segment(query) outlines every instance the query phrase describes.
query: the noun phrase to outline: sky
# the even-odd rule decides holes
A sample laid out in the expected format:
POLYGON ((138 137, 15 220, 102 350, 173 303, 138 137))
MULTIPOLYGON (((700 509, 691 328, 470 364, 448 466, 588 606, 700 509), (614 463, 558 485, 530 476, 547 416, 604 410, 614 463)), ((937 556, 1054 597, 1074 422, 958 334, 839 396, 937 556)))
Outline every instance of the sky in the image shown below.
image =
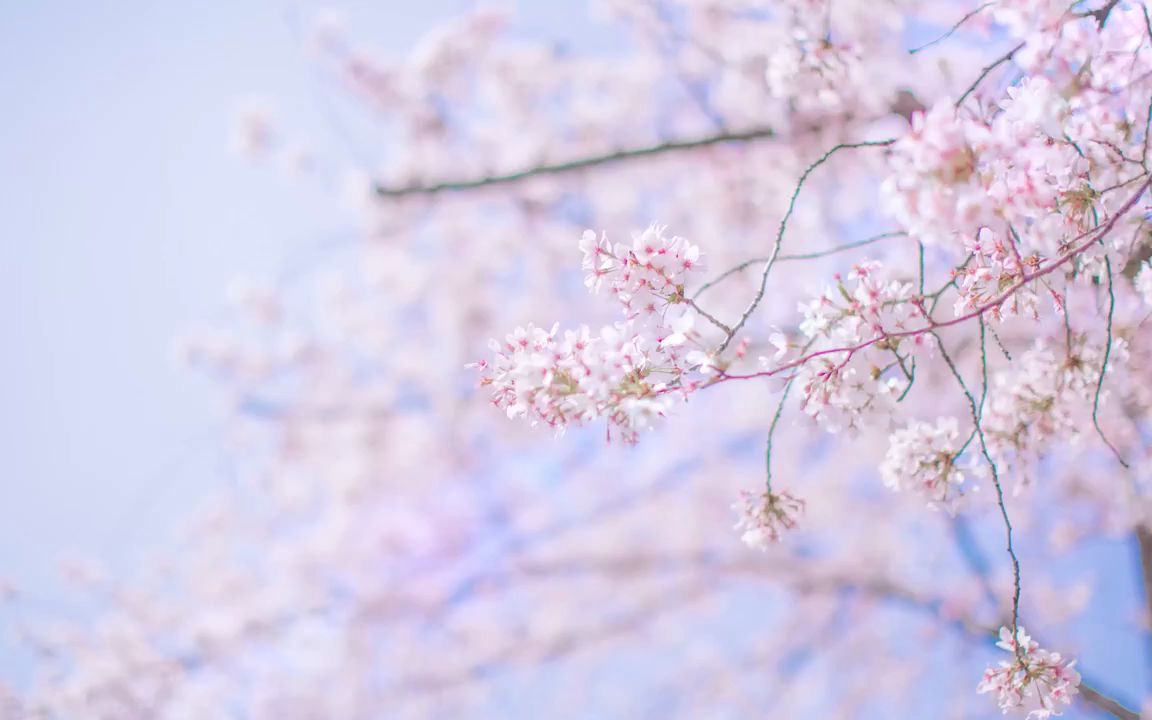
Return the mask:
MULTIPOLYGON (((257 98, 292 137, 305 142, 333 166, 360 165, 375 158, 374 137, 351 135, 332 107, 337 90, 321 77, 306 39, 310 22, 331 6, 346 17, 356 39, 386 54, 402 54, 434 23, 470 6, 468 0, 346 0, 330 6, 304 0, 249 0, 235 3, 0 1, 0 88, 4 110, 0 140, 0 456, 0 582, 19 586, 26 603, 48 613, 67 608, 68 593, 57 580, 60 559, 95 558, 114 572, 124 570, 184 518, 190 506, 230 483, 228 459, 223 450, 222 401, 210 381, 172 361, 172 343, 183 331, 223 315, 225 287, 237 275, 280 273, 313 262, 328 244, 353 236, 356 224, 335 191, 255 163, 232 152, 227 137, 239 109, 257 98)), ((520 3, 520 32, 594 36, 584 5, 576 0, 520 3)), ((0 672, 15 640, 0 633, 0 672)))
MULTIPOLYGON (((219 314, 230 278, 291 267, 328 239, 351 233, 353 224, 335 194, 252 163, 230 151, 227 135, 239 106, 260 96, 293 133, 321 148, 340 148, 303 32, 320 7, 286 0, 234 3, 40 2, 0 1, 0 86, 5 110, 0 143, 0 317, 4 350, 0 357, 0 577, 35 592, 48 586, 57 558, 80 554, 119 564, 173 523, 187 505, 229 481, 220 452, 220 401, 207 381, 171 362, 171 341, 185 329, 219 314)), ((341 6, 354 21, 369 14, 370 40, 386 51, 403 52, 432 22, 465 6, 460 0, 425 0, 419 4, 347 2, 341 6)))
POLYGON ((258 91, 304 108, 308 89, 307 66, 281 5, 274 3, 49 2, 0 3, 0 85, 5 95, 4 133, 0 133, 0 302, 5 352, 0 357, 0 458, 0 577, 35 587, 45 581, 55 557, 77 554, 116 559, 172 521, 172 513, 222 478, 213 468, 218 409, 209 384, 170 361, 171 340, 189 325, 215 312, 230 277, 282 264, 309 241, 338 227, 344 218, 330 210, 331 200, 301 185, 284 181, 230 153, 225 137, 238 101, 258 91))

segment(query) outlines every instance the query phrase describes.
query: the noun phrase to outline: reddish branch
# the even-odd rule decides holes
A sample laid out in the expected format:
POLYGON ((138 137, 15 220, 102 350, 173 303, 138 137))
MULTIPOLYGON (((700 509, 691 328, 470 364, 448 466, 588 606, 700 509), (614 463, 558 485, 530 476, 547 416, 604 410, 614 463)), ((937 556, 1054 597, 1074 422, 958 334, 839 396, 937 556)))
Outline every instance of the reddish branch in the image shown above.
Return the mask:
POLYGON ((937 321, 925 316, 928 321, 923 327, 902 331, 886 332, 854 345, 831 348, 815 351, 773 369, 746 374, 722 373, 711 385, 730 380, 775 376, 785 371, 801 366, 818 357, 846 353, 849 359, 859 351, 886 340, 918 336, 973 320, 1001 306, 1018 291, 1030 283, 1053 272, 1084 252, 1101 240, 1115 227, 1116 223, 1133 208, 1152 183, 1152 179, 1147 179, 1140 187, 1117 211, 1105 224, 1077 236, 1073 241, 1089 238, 1046 266, 1029 273, 1023 273, 1020 279, 995 298, 968 313, 949 320, 937 321))

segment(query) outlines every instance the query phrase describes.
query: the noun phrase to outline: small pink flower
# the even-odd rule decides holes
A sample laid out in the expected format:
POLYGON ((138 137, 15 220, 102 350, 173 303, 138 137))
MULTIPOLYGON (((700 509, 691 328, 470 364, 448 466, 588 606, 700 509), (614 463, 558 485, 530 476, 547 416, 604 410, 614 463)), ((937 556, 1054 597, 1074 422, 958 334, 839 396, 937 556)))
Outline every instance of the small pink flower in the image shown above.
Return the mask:
POLYGON ((779 541, 783 531, 797 527, 799 515, 803 512, 805 505, 804 501, 785 491, 764 491, 757 494, 747 491, 741 491, 741 500, 733 505, 733 509, 738 513, 738 520, 734 527, 741 532, 741 540, 750 547, 763 550, 771 544, 779 541))
POLYGON ((1070 705, 1080 682, 1080 674, 1074 669, 1075 661, 1066 661, 1060 654, 1043 649, 1019 627, 1014 635, 1009 628, 1002 626, 997 646, 1013 654, 1012 661, 1001 661, 997 666, 987 668, 977 689, 980 694, 995 692, 999 706, 1004 714, 1013 711, 1025 713, 1028 720, 1046 720, 1051 717, 1063 715, 1063 706, 1070 705))

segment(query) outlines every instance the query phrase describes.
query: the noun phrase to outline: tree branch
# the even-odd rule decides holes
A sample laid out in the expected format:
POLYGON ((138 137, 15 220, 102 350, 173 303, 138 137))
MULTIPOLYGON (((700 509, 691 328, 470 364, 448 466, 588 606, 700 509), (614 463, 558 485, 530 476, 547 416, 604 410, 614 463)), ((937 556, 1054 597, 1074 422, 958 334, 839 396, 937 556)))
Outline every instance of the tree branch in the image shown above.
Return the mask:
POLYGON ((896 143, 895 139, 837 144, 806 168, 800 177, 789 201, 788 207, 780 223, 772 249, 761 275, 757 293, 716 351, 717 355, 726 349, 758 307, 765 294, 769 275, 780 256, 784 237, 789 221, 795 209, 797 199, 809 175, 827 161, 840 150, 873 147, 886 147, 896 143))
MULTIPOLYGON (((1152 530, 1143 525, 1138 525, 1135 532, 1138 546, 1141 577, 1145 602, 1145 628, 1152 626, 1152 530)), ((1150 654, 1152 654, 1152 637, 1146 637, 1146 645, 1150 654)))
POLYGON ((968 313, 949 320, 936 321, 927 316, 924 327, 900 331, 883 333, 854 345, 828 348, 808 353, 796 359, 771 369, 745 374, 730 374, 722 371, 708 386, 730 381, 774 376, 791 369, 801 366, 814 359, 829 355, 847 353, 850 357, 855 353, 889 339, 919 336, 936 330, 969 322, 1002 305, 1024 286, 1057 270, 1101 240, 1113 229, 1116 223, 1134 207, 1152 183, 1151 179, 1145 181, 1140 187, 1116 212, 1104 225, 1082 233, 1071 241, 1089 239, 1058 257, 1046 266, 1030 273, 1023 273, 1019 280, 1007 288, 998 296, 968 313))
POLYGON ((1101 693, 1092 686, 1082 681, 1079 686, 1079 691, 1084 700, 1089 703, 1121 720, 1141 720, 1140 714, 1126 707, 1114 699, 1101 693))
MULTIPOLYGON (((996 630, 968 617, 946 619, 941 616, 942 599, 924 595, 884 577, 859 577, 844 571, 815 572, 794 558, 718 557, 708 551, 698 551, 679 557, 646 554, 603 557, 590 556, 540 562, 521 561, 514 570, 492 576, 488 591, 505 589, 519 581, 541 580, 574 574, 588 574, 631 579, 646 577, 656 573, 695 574, 704 571, 729 576, 741 576, 781 581, 799 594, 818 594, 851 590, 884 601, 889 601, 943 621, 975 640, 990 641, 997 637, 996 630)), ((569 631, 535 645, 519 641, 497 649, 477 662, 430 675, 408 677, 401 684, 402 689, 418 693, 442 692, 451 687, 484 681, 488 671, 506 664, 554 661, 586 647, 633 631, 651 621, 657 615, 700 601, 718 586, 714 583, 693 581, 680 585, 681 592, 666 593, 656 604, 644 604, 610 618, 603 623, 569 631)), ((1140 716, 1086 681, 1082 681, 1078 689, 1085 701, 1121 720, 1140 720, 1140 716)))
POLYGON ((724 132, 694 139, 670 141, 647 146, 620 150, 604 154, 588 156, 558 163, 544 164, 505 174, 488 175, 470 179, 447 181, 426 185, 376 186, 375 191, 380 198, 396 198, 418 195, 432 195, 448 191, 468 190, 514 183, 538 176, 561 174, 628 160, 728 143, 738 143, 776 137, 776 132, 767 126, 739 132, 724 132))
POLYGON ((954 107, 959 108, 968 97, 993 70, 1002 64, 1011 60, 1017 52, 1024 48, 1026 43, 1021 42, 1006 53, 984 68, 980 74, 955 103, 954 107))

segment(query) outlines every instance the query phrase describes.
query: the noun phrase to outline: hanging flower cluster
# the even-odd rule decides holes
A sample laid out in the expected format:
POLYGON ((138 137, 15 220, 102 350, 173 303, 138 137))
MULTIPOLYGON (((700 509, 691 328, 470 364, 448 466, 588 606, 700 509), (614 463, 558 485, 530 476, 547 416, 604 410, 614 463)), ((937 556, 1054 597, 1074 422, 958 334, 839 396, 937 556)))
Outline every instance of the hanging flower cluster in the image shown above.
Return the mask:
POLYGON ((1000 709, 1006 714, 1012 711, 1024 713, 1029 720, 1043 720, 1063 714, 1064 707, 1070 705, 1080 683, 1080 674, 1074 669, 1075 661, 1066 660, 1058 653, 1042 649, 1020 626, 1014 634, 1008 627, 1001 627, 997 646, 1013 654, 1013 658, 986 670, 977 689, 979 693, 995 693, 1000 709))
POLYGON ((945 416, 934 423, 914 422, 891 433, 889 448, 879 471, 885 485, 895 491, 909 491, 925 497, 930 507, 954 511, 967 475, 980 472, 974 464, 962 469, 958 455, 963 447, 957 419, 945 416))
POLYGON ((740 500, 732 506, 739 517, 734 527, 741 535, 742 541, 751 548, 764 550, 771 544, 779 541, 784 531, 793 529, 797 526, 799 517, 803 512, 806 502, 785 491, 766 490, 758 493, 742 491, 740 500))
MULTIPOLYGON (((1014 360, 1011 366, 994 376, 989 393, 989 402, 981 424, 993 453, 1000 457, 1034 454, 1053 438, 1062 437, 1075 441, 1084 431, 1083 413, 1094 404, 1106 348, 1080 334, 1072 334, 1067 349, 1057 350, 1041 342, 1014 360)), ((1109 355, 1109 369, 1122 365, 1127 355, 1126 344, 1122 338, 1113 338, 1109 355)))

